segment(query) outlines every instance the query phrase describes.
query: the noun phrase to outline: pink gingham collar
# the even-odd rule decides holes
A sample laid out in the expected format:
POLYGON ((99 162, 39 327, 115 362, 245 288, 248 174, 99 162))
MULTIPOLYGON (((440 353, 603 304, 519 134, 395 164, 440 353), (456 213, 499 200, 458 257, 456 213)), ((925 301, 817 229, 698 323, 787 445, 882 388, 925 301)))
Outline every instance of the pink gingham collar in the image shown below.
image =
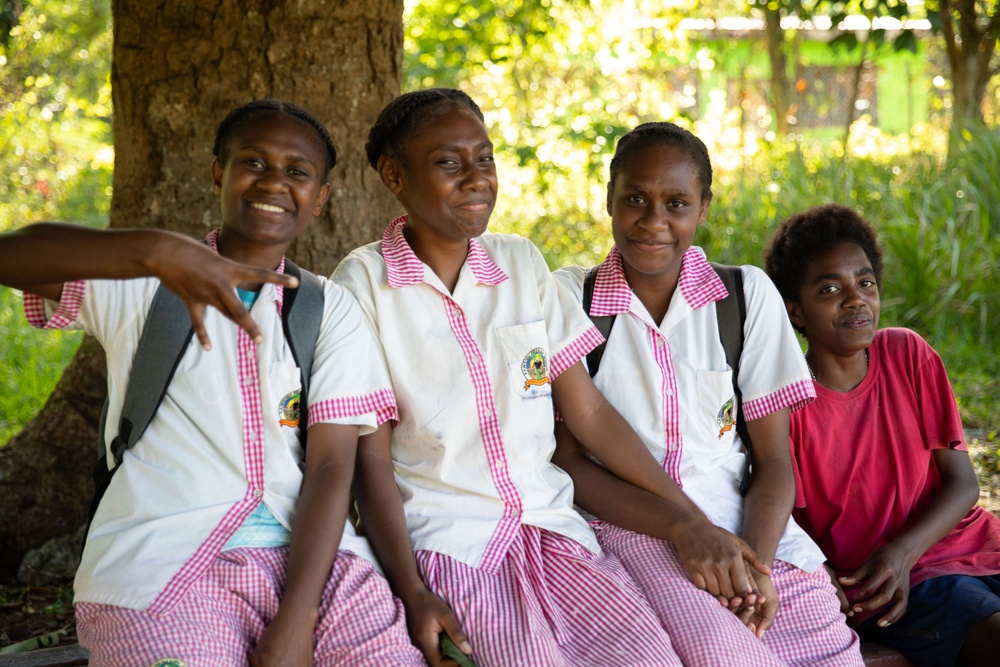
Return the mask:
MULTIPOLYGON (((405 239, 403 232, 408 222, 408 215, 403 215, 392 221, 385 230, 382 240, 382 252, 386 265, 389 286, 396 288, 418 284, 424 282, 424 264, 415 254, 405 239)), ((478 239, 470 239, 468 255, 466 261, 478 282, 488 285, 496 285, 509 278, 487 254, 478 239)))
MULTIPOLYGON (((633 294, 628 284, 624 273, 622 256, 617 247, 613 247, 599 267, 595 283, 590 315, 597 317, 616 315, 630 310, 633 294)), ((683 297, 694 310, 709 303, 725 298, 729 293, 699 247, 690 247, 684 254, 678 283, 683 297)))

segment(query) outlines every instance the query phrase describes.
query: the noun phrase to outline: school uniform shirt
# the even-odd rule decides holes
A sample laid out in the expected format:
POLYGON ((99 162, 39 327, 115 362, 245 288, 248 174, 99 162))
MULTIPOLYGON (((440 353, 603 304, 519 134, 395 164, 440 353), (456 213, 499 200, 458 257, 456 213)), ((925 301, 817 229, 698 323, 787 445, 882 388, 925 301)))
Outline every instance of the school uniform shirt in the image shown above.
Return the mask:
MULTIPOLYGON (((791 419, 793 469, 798 480, 794 516, 824 549, 832 568, 842 575, 855 571, 878 549, 904 532, 911 521, 924 510, 941 487, 941 477, 934 460, 934 450, 947 448, 967 452, 962 426, 954 395, 941 358, 916 332, 901 328, 879 329, 868 349, 869 367, 863 382, 849 392, 837 392, 816 383, 817 401, 791 419)), ((977 505, 946 535, 923 554, 910 571, 910 586, 934 577, 959 574, 977 576, 1000 573, 1000 519, 977 505)))
POLYGON ((341 262, 332 279, 353 292, 379 338, 399 408, 399 421, 392 433, 392 454, 412 548, 442 553, 470 566, 496 573, 521 523, 530 524, 569 537, 596 554, 600 552, 594 534, 574 509, 571 478, 549 462, 555 446, 551 382, 602 340, 572 295, 554 280, 536 248, 523 237, 489 234, 469 241, 469 254, 451 294, 432 270, 418 259, 403 237, 406 215, 391 222, 380 242, 357 249, 341 262))
MULTIPOLYGON (((592 316, 616 315, 594 384, 625 418, 671 477, 714 523, 738 535, 743 531, 743 500, 738 489, 746 455, 736 431, 732 375, 720 340, 715 302, 727 296, 727 290, 700 248, 692 247, 684 254, 678 284, 662 322, 657 325, 625 279, 620 251, 614 246, 598 269, 591 308, 592 316)), ((815 395, 806 364, 777 290, 760 268, 742 266, 746 306, 745 341, 740 360, 739 377, 745 420, 751 421, 788 407, 795 410, 809 403, 815 395)), ((795 522, 790 520, 778 546, 775 557, 810 572, 824 562, 822 552, 795 522)), ((586 270, 574 265, 557 271, 555 275, 581 300, 586 270)))
MULTIPOLYGON (((205 309, 205 323, 213 348, 207 352, 193 339, 188 345, 159 408, 141 439, 125 455, 94 517, 75 582, 75 601, 114 605, 158 613, 168 611, 208 567, 241 524, 261 503, 289 530, 301 485, 304 454, 299 442, 298 403, 300 372, 284 337, 281 316, 283 288, 266 283, 251 313, 264 338, 257 348, 247 334, 213 308, 205 309)), ((396 418, 392 393, 374 347, 374 339, 353 298, 346 290, 324 280, 324 312, 310 379, 309 423, 359 424, 361 433, 372 432, 383 420, 396 418)), ((107 354, 109 403, 106 436, 108 447, 117 430, 131 365, 158 282, 157 278, 126 280, 97 280, 66 283, 58 305, 26 293, 25 310, 31 324, 45 328, 81 328, 98 339, 107 354)), ((357 536, 348 521, 339 548, 374 560, 365 540, 357 536)), ((207 240, 215 248, 215 232, 207 240)))

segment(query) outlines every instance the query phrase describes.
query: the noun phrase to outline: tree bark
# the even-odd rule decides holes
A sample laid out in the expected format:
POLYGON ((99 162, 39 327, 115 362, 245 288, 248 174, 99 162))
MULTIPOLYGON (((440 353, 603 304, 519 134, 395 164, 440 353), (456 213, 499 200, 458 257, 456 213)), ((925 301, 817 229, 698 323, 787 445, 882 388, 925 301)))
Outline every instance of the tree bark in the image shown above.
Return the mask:
POLYGON ((989 81, 997 72, 992 63, 1000 31, 1000 6, 987 4, 987 13, 981 16, 977 15, 977 4, 975 0, 940 0, 940 16, 950 70, 953 95, 952 105, 953 129, 958 130, 985 123, 982 105, 989 81))
MULTIPOLYGON (((328 126, 338 151, 338 163, 331 175, 331 196, 324 213, 291 248, 290 255, 300 264, 324 276, 352 249, 375 239, 399 208, 365 160, 363 148, 368 130, 382 107, 399 92, 402 56, 402 0, 299 0, 295 2, 235 0, 113 0, 114 32, 112 75, 116 160, 110 226, 172 229, 200 238, 219 223, 219 209, 210 178, 211 150, 217 125, 230 109, 255 98, 276 97, 304 105, 328 126)), ((97 425, 107 386, 102 350, 92 339, 85 341, 45 407, 28 426, 0 451, 0 544, 0 569, 15 569, 26 550, 78 528, 84 522, 92 488, 89 472, 96 458, 97 425)))

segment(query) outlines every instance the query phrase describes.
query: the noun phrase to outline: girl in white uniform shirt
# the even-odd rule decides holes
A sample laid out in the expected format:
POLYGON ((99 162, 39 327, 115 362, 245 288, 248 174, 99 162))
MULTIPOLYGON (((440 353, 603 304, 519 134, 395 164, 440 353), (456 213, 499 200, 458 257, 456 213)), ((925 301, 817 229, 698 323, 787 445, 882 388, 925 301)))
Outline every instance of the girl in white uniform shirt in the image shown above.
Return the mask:
POLYGON ((133 448, 126 451, 94 517, 75 582, 75 609, 80 642, 91 651, 90 664, 101 667, 232 667, 238 665, 425 665, 408 639, 401 606, 371 561, 367 546, 346 520, 358 435, 395 416, 395 405, 371 335, 353 298, 342 288, 323 280, 323 315, 311 375, 307 424, 299 424, 300 373, 283 334, 281 310, 286 288, 295 283, 283 274, 285 249, 319 213, 327 199, 335 152, 327 130, 309 112, 288 103, 261 99, 234 110, 218 127, 211 173, 222 208, 222 226, 202 242, 155 230, 96 231, 70 225, 35 225, 0 237, 0 282, 25 289, 25 313, 36 326, 83 328, 99 340, 107 352, 109 383, 108 440, 114 436, 133 359, 153 296, 161 283, 186 301, 200 343, 187 346, 156 415, 133 448), (308 452, 298 444, 301 428, 308 428, 308 452))
MULTIPOLYGON (((617 473, 657 493, 679 492, 619 416, 598 393, 579 360, 602 339, 570 294, 556 283, 535 247, 521 237, 484 234, 496 199, 497 181, 492 149, 479 108, 461 91, 436 89, 403 94, 383 110, 369 136, 368 160, 408 213, 390 224, 381 242, 357 249, 339 265, 332 279, 352 290, 376 330, 399 405, 399 424, 361 439, 356 477, 362 522, 395 592, 404 602, 412 637, 433 666, 454 664, 440 655, 439 634, 444 630, 480 667, 634 665, 680 665, 660 622, 615 558, 602 553, 587 523, 573 510, 571 479, 549 461, 554 448, 553 402, 568 425, 617 473)), ((738 549, 725 539, 742 565, 738 549)))
MULTIPOLYGON (((745 499, 738 493, 744 458, 734 425, 732 377, 720 339, 714 303, 728 292, 700 249, 691 246, 696 229, 706 218, 711 200, 712 171, 706 147, 694 135, 670 123, 647 123, 621 137, 612 163, 607 199, 615 245, 598 270, 591 307, 593 316, 617 315, 594 383, 638 432, 655 458, 714 524, 741 536, 773 570, 752 572, 761 598, 731 611, 702 589, 697 562, 686 554, 661 518, 657 499, 638 495, 588 459, 567 429, 559 428, 560 450, 554 461, 576 476, 578 505, 611 523, 597 525, 601 546, 617 555, 657 611, 685 665, 862 665, 857 637, 845 624, 819 549, 789 517, 794 496, 789 446, 789 413, 815 398, 806 365, 784 313, 782 300, 763 272, 751 266, 743 267, 747 317, 738 379, 753 453, 753 476, 745 499)), ((585 271, 573 266, 556 274, 580 299, 585 271)))

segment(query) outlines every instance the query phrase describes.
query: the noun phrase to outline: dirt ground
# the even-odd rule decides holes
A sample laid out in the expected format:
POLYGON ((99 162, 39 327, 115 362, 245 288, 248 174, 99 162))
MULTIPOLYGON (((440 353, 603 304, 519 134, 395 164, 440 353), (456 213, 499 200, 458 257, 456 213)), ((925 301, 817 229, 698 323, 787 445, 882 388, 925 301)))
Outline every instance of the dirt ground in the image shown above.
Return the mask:
MULTIPOLYGON (((59 633, 58 644, 75 643, 76 637, 72 604, 72 581, 37 576, 38 581, 28 586, 13 580, 0 582, 0 647, 31 638, 59 633)), ((1000 455, 997 442, 988 442, 984 434, 970 435, 969 450, 979 476, 981 491, 980 504, 1000 517, 1000 455)))

